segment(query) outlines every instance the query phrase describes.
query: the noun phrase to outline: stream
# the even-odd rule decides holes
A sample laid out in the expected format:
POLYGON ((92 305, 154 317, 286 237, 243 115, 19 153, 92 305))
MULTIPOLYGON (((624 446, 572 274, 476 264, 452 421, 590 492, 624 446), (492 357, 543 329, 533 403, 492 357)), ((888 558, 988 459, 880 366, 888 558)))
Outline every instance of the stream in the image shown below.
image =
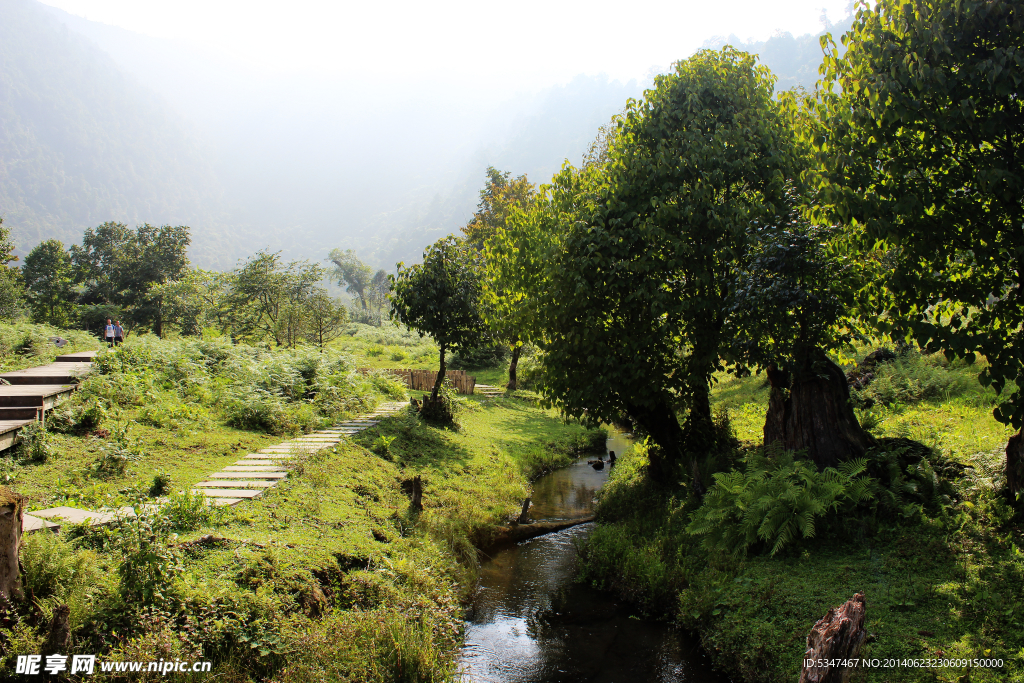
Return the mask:
MULTIPOLYGON (((577 557, 575 545, 593 531, 592 522, 536 538, 499 551, 482 565, 480 580, 466 618, 465 645, 459 658, 459 669, 464 683, 614 683, 653 682, 724 683, 727 679, 711 670, 710 662, 695 638, 661 623, 640 619, 630 607, 607 593, 573 582, 577 557)), ((608 478, 609 466, 598 472, 584 460, 545 476, 534 483, 530 516, 535 521, 569 520, 594 514, 594 495, 608 478)), ((607 448, 620 456, 630 445, 628 436, 611 429, 607 448)))

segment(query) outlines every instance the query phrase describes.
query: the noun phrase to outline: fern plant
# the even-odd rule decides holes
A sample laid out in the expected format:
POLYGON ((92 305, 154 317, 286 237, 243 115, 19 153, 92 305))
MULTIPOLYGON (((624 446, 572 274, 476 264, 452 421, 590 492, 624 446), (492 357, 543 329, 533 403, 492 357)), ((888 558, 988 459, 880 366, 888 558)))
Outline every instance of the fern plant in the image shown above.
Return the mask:
POLYGON ((858 459, 843 463, 838 469, 828 468, 819 472, 812 462, 796 459, 792 452, 770 449, 747 456, 745 471, 722 472, 714 475, 715 483, 708 492, 700 508, 694 512, 687 530, 690 534, 703 536, 702 545, 707 549, 743 554, 756 543, 764 543, 773 556, 800 537, 805 539, 815 536, 817 520, 834 511, 854 506, 873 497, 877 485, 871 477, 865 476, 866 460, 858 459))

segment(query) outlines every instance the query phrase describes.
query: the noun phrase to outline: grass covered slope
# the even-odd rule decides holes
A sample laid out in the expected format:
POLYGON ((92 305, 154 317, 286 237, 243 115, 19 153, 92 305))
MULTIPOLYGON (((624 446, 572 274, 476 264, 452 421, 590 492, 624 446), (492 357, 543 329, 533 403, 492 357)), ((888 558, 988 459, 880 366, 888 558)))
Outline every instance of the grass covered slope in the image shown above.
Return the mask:
POLYGON ((536 407, 530 396, 496 399, 461 398, 460 430, 440 429, 404 412, 334 447, 298 459, 287 479, 258 498, 228 509, 206 507, 202 498, 181 492, 204 475, 262 445, 282 439, 267 433, 300 430, 366 410, 395 390, 388 377, 360 376, 344 356, 302 351, 269 351, 212 342, 167 342, 141 338, 99 361, 99 371, 51 423, 62 430, 5 459, 15 489, 30 497, 30 509, 65 503, 82 507, 160 502, 159 510, 137 507, 143 514, 108 527, 65 526, 59 535, 30 534, 22 553, 27 597, 17 605, 18 619, 0 625, 4 645, 0 667, 13 667, 16 655, 40 653, 58 605, 70 607, 70 653, 97 653, 101 660, 212 660, 220 681, 448 681, 461 637, 462 603, 476 576, 475 546, 518 514, 532 477, 605 443, 604 432, 562 422, 554 413, 536 407), (423 511, 411 510, 404 484, 417 475, 424 481, 423 511), (168 477, 157 492, 154 471, 168 477))
POLYGON ((777 453, 767 466, 758 448, 768 393, 761 378, 724 378, 715 392, 718 405, 727 409, 738 441, 736 471, 711 489, 702 509, 682 491, 653 490, 644 479, 646 448, 638 445, 616 468, 602 496, 599 525, 585 551, 583 579, 626 595, 647 610, 698 632, 718 667, 743 681, 796 681, 809 629, 828 610, 862 590, 866 593, 868 641, 861 656, 875 658, 1002 658, 1003 669, 953 667, 858 670, 853 681, 962 681, 1024 681, 1024 538, 1019 520, 1001 495, 1003 450, 1009 430, 990 416, 998 396, 976 385, 975 369, 912 353, 877 368, 874 381, 853 395, 861 420, 881 440, 881 449, 866 460, 865 469, 834 489, 835 508, 815 515, 810 539, 798 525, 778 553, 771 555, 778 534, 759 540, 756 531, 776 532, 776 526, 763 524, 775 514, 789 521, 826 493, 787 473, 793 471, 777 453), (721 534, 703 533, 708 527, 743 532, 743 515, 721 513, 739 501, 756 508, 753 544, 745 552, 729 552, 721 534), (871 492, 868 498, 846 499, 854 484, 871 492), (730 521, 701 526, 715 510, 730 521), (731 494, 721 490, 726 480, 731 483, 731 494))

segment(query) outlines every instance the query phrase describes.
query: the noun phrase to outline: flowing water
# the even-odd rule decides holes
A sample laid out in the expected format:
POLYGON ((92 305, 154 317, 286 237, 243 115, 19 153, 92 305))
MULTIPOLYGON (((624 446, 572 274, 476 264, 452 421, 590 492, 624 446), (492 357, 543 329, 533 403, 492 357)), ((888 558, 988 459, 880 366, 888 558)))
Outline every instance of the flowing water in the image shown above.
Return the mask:
MULTIPOLYGON (((533 539, 499 551, 482 565, 481 578, 466 619, 466 643, 459 660, 463 681, 475 683, 647 683, 722 683, 725 679, 712 671, 708 660, 695 639, 661 623, 639 619, 627 605, 602 592, 574 582, 577 543, 591 533, 594 524, 584 524, 533 539)), ((583 461, 545 476, 535 483, 530 517, 535 521, 569 520, 594 514, 594 495, 607 479, 609 466, 599 471, 583 461)), ((628 437, 612 429, 607 448, 620 456, 629 445, 628 437)))

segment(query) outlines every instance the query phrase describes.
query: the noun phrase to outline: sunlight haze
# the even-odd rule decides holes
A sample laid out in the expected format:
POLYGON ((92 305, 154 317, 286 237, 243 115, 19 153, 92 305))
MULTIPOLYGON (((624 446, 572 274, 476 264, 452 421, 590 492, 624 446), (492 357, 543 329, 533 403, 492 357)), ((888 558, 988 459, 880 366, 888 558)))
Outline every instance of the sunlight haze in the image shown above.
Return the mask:
POLYGON ((564 81, 579 73, 604 73, 619 79, 643 78, 652 66, 663 67, 688 55, 713 36, 735 35, 742 39, 764 40, 779 30, 798 35, 820 31, 822 10, 834 21, 845 14, 847 0, 816 0, 704 2, 636 2, 627 4, 607 2, 555 2, 532 0, 511 5, 472 2, 419 3, 241 2, 226 0, 139 2, 132 0, 47 0, 47 4, 79 16, 155 37, 189 41, 218 49, 244 63, 281 71, 318 70, 376 76, 405 73, 496 78, 540 86, 564 81))

